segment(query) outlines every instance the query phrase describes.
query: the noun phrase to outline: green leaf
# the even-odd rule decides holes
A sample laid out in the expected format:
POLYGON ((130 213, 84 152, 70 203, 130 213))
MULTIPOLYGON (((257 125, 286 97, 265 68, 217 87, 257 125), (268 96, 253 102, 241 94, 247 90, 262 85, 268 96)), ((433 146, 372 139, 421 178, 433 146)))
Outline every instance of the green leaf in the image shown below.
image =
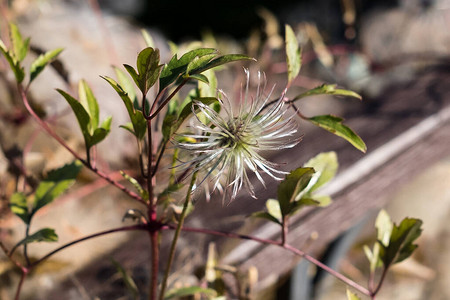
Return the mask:
POLYGON ((54 229, 48 228, 44 228, 40 230, 31 235, 28 236, 16 244, 15 248, 21 245, 26 244, 37 242, 54 242, 58 241, 58 237, 54 229))
POLYGON ((88 125, 90 135, 92 135, 97 128, 99 123, 99 108, 98 103, 91 89, 85 80, 80 80, 78 87, 79 101, 83 106, 89 115, 89 127, 88 125))
POLYGON ((290 172, 283 181, 279 184, 277 194, 282 216, 290 215, 291 211, 291 205, 295 200, 298 194, 305 188, 306 188, 314 173, 314 169, 310 168, 298 168, 290 172))
POLYGON ((251 217, 260 218, 268 220, 277 224, 282 225, 280 221, 272 215, 270 213, 261 211, 260 212, 256 212, 252 214, 251 213, 251 217))
POLYGON ((175 297, 183 297, 196 295, 201 294, 212 297, 215 297, 217 294, 215 290, 207 288, 204 288, 196 286, 191 286, 193 287, 187 287, 177 288, 170 290, 165 294, 164 298, 165 300, 177 298, 175 297))
POLYGON ((201 73, 209 69, 222 65, 232 62, 243 60, 255 60, 255 59, 245 55, 237 54, 228 54, 230 55, 226 55, 220 56, 212 60, 208 63, 194 70, 191 70, 191 74, 196 74, 201 73))
POLYGON ((322 85, 307 91, 293 98, 292 101, 295 101, 305 97, 316 95, 321 95, 325 94, 330 95, 336 95, 352 97, 361 100, 362 98, 360 95, 352 91, 343 89, 336 89, 337 84, 322 84, 322 85))
POLYGON ((142 140, 145 135, 147 126, 147 122, 141 111, 135 109, 133 105, 132 100, 124 90, 121 85, 120 85, 113 79, 109 77, 105 76, 100 76, 104 79, 112 86, 121 98, 125 105, 127 110, 132 124, 132 128, 125 125, 119 126, 128 130, 135 135, 138 139, 142 140))
POLYGON ((155 48, 155 46, 154 41, 152 37, 148 32, 147 30, 143 29, 142 28, 141 33, 143 37, 147 47, 150 47, 155 48))
POLYGON ((8 62, 15 76, 17 82, 20 83, 22 82, 25 76, 24 68, 20 66, 20 61, 17 60, 14 56, 6 47, 2 41, 0 39, 0 50, 3 54, 8 62))
MULTIPOLYGON (((135 108, 137 103, 139 105, 136 92, 135 87, 132 80, 128 77, 126 73, 120 69, 116 67, 113 67, 114 70, 118 80, 118 84, 114 82, 117 85, 126 93, 128 97, 131 101, 133 104, 135 108)), ((106 78, 101 76, 103 78, 106 80, 106 78)), ((112 85, 114 84, 109 83, 112 85)))
POLYGON ((150 88, 155 84, 159 77, 161 71, 162 65, 159 64, 160 58, 159 49, 155 49, 148 47, 143 50, 138 54, 137 63, 137 70, 139 74, 139 79, 136 83, 140 89, 144 96, 145 96, 150 88))
POLYGON ((187 66, 186 70, 186 74, 190 74, 192 71, 203 67, 209 63, 213 58, 217 56, 216 54, 210 54, 199 57, 195 57, 187 66))
POLYGON ((138 299, 139 297, 139 291, 137 286, 135 282, 127 270, 118 262, 112 258, 111 257, 111 261, 114 266, 122 279, 124 282, 127 289, 130 293, 133 299, 138 299))
POLYGON ((20 192, 16 192, 10 197, 9 204, 11 211, 16 215, 21 218, 24 222, 24 223, 29 224, 31 217, 29 210, 26 195, 20 192))
POLYGON ((281 222, 282 216, 279 202, 275 199, 268 199, 266 202, 266 206, 268 213, 274 217, 281 222))
POLYGON ((133 185, 143 199, 145 201, 149 199, 149 195, 147 191, 142 187, 136 179, 130 176, 124 172, 120 170, 120 174, 128 181, 133 185))
POLYGON ((315 172, 313 176, 309 185, 308 193, 311 193, 319 188, 334 178, 338 168, 337 156, 335 152, 327 152, 325 153, 321 153, 314 157, 304 164, 304 167, 309 167, 314 168, 315 172))
POLYGON ((24 40, 23 39, 17 25, 10 23, 10 35, 13 48, 13 55, 16 60, 20 62, 23 61, 27 54, 29 46, 29 43, 30 39, 28 38, 24 40))
POLYGON ((186 75, 185 79, 194 79, 207 84, 209 83, 208 79, 205 75, 201 74, 193 74, 191 75, 186 75))
POLYGON ((299 49, 298 42, 296 38, 295 33, 289 25, 285 25, 285 42, 287 62, 288 72, 288 84, 292 82, 298 75, 300 71, 301 65, 301 50, 299 49))
POLYGON ((320 204, 320 202, 312 198, 311 198, 304 197, 299 200, 292 202, 289 209, 289 214, 293 214, 305 206, 319 206, 320 204))
POLYGON ((388 246, 383 245, 380 241, 380 257, 384 265, 386 269, 391 265, 402 261, 410 256, 417 247, 418 246, 412 243, 419 237, 422 231, 421 227, 422 221, 418 219, 406 218, 402 220, 399 226, 395 225, 393 226, 388 246))
POLYGON ((203 56, 211 54, 217 51, 211 48, 199 48, 201 49, 192 50, 186 53, 179 59, 177 59, 177 55, 175 54, 167 65, 165 65, 161 73, 160 78, 160 91, 167 87, 171 84, 176 81, 179 76, 185 74, 185 73, 190 62, 194 60, 194 58, 203 56))
POLYGON ((63 91, 64 90, 57 89, 57 90, 66 100, 71 107, 76 117, 83 135, 85 140, 86 145, 90 144, 89 143, 90 135, 89 129, 90 117, 88 113, 82 104, 77 100, 70 95, 63 91))
POLYGON ((393 228, 394 225, 390 218, 388 214, 385 210, 381 210, 378 215, 375 222, 375 226, 377 230, 377 240, 381 242, 384 246, 388 246, 390 238, 393 228))
POLYGON ((347 300, 361 300, 360 297, 358 297, 355 293, 351 292, 347 287, 346 293, 347 297, 347 300))
POLYGON ((361 151, 365 153, 367 149, 366 145, 360 137, 348 127, 342 124, 343 120, 342 118, 331 115, 324 115, 312 117, 308 119, 311 123, 324 129, 338 136, 343 138, 352 144, 356 148, 361 151))
POLYGON ((44 68, 56 58, 63 50, 63 48, 58 48, 53 50, 52 50, 40 55, 31 65, 30 70, 30 83, 42 72, 44 68))
POLYGON ((201 97, 213 97, 217 96, 217 92, 218 88, 217 78, 214 71, 211 69, 206 71, 201 74, 207 76, 208 84, 200 82, 198 85, 199 95, 201 97))
POLYGON ((91 135, 89 139, 88 148, 89 148, 97 144, 106 138, 110 131, 110 126, 112 119, 113 118, 109 117, 102 123, 101 127, 95 129, 93 134, 91 135))
POLYGON ((138 87, 140 88, 140 80, 139 75, 133 67, 129 65, 125 64, 124 63, 124 67, 130 75, 138 87))
POLYGON ((41 208, 46 205, 52 202, 56 198, 66 191, 69 187, 75 183, 75 180, 80 171, 82 167, 81 163, 77 161, 73 162, 62 167, 48 172, 47 176, 38 186, 35 193, 35 197, 33 205, 32 214, 33 214, 41 208))

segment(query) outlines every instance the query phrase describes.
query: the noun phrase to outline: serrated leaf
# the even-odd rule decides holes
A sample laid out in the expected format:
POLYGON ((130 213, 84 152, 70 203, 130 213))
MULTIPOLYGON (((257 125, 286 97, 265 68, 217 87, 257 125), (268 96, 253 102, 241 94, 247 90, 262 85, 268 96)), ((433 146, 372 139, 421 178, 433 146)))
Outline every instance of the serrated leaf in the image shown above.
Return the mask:
POLYGON ((69 187, 75 183, 75 180, 82 167, 81 163, 77 161, 73 162, 62 167, 48 172, 48 173, 45 179, 41 181, 37 188, 35 193, 35 197, 32 210, 32 214, 36 213, 39 209, 46 205, 50 203, 56 198, 66 191, 69 187))
POLYGON ((21 67, 20 63, 6 47, 2 41, 0 39, 0 50, 3 54, 8 62, 15 76, 17 82, 20 83, 22 82, 25 76, 24 68, 22 67, 21 67))
POLYGON ((124 282, 127 289, 131 295, 133 299, 138 299, 139 295, 139 291, 137 286, 135 282, 128 271, 118 262, 112 258, 111 257, 111 261, 114 266, 122 279, 124 282))
POLYGON ((63 50, 63 48, 56 48, 58 49, 51 50, 46 52, 46 53, 39 55, 37 59, 31 64, 30 69, 30 83, 43 71, 45 67, 55 59, 63 50))
POLYGON ((388 247, 380 243, 380 257, 386 269, 391 265, 402 261, 410 256, 417 247, 418 246, 412 243, 419 237, 422 231, 421 227, 422 221, 418 219, 409 218, 405 218, 398 226, 394 224, 390 238, 388 247))
POLYGON ((293 98, 293 101, 299 100, 299 99, 310 96, 327 94, 328 95, 336 95, 352 97, 361 100, 362 98, 360 95, 352 91, 343 89, 338 89, 336 88, 337 84, 323 84, 315 88, 309 90, 293 98))
POLYGON ((314 157, 304 164, 304 167, 309 167, 314 168, 315 172, 312 178, 308 187, 308 193, 311 193, 319 188, 334 178, 338 168, 337 156, 335 152, 327 152, 325 153, 321 153, 314 157))
POLYGON ((85 80, 80 80, 78 85, 78 89, 79 101, 82 104, 89 116, 90 121, 88 126, 90 135, 92 135, 97 128, 99 123, 99 108, 98 103, 91 89, 85 80))
POLYGON ((297 77, 300 71, 301 65, 301 50, 299 49, 299 45, 297 39, 293 30, 289 25, 285 25, 285 42, 287 62, 288 72, 288 84, 297 77))
POLYGON ((358 297, 355 293, 351 292, 347 287, 346 293, 347 297, 347 300, 361 300, 360 297, 358 297))
POLYGON ((172 289, 167 292, 164 297, 165 300, 173 299, 179 297, 183 297, 196 295, 200 294, 212 297, 215 297, 217 294, 215 290, 207 288, 204 288, 196 286, 191 286, 193 287, 185 287, 172 289))
POLYGON ((14 23, 10 23, 10 36, 12 44, 12 48, 13 54, 15 59, 20 62, 23 61, 27 54, 29 46, 29 42, 31 40, 28 38, 24 40, 23 39, 20 32, 18 28, 14 23))
POLYGON ((308 184, 312 177, 314 173, 314 169, 310 168, 298 168, 290 172, 283 181, 279 184, 277 193, 281 211, 282 215, 285 216, 289 215, 291 211, 292 204, 297 196, 308 184))
POLYGON ((343 124, 343 119, 332 115, 323 115, 321 116, 317 116, 309 118, 308 119, 311 123, 324 129, 338 136, 343 138, 352 144, 356 148, 361 151, 365 153, 367 149, 366 145, 360 137, 348 127, 343 124))
POLYGON ((54 242, 58 241, 58 237, 54 229, 48 228, 44 228, 28 236, 16 244, 15 248, 21 245, 26 244, 37 242, 54 242))
POLYGON ((90 136, 89 127, 90 117, 88 113, 82 104, 77 100, 73 97, 62 90, 58 89, 57 90, 66 100, 71 107, 76 117, 83 135, 85 140, 85 143, 88 144, 88 141, 90 136))
POLYGON ((25 222, 23 223, 29 224, 31 218, 30 214, 27 200, 26 196, 22 193, 21 192, 17 192, 11 195, 9 202, 9 205, 12 212, 19 217, 25 222))
POLYGON ((171 84, 176 81, 179 76, 185 74, 188 65, 195 57, 199 57, 211 54, 217 51, 211 48, 201 48, 199 49, 192 50, 186 53, 178 60, 176 53, 172 58, 168 64, 164 66, 160 76, 160 91, 167 87, 171 84))

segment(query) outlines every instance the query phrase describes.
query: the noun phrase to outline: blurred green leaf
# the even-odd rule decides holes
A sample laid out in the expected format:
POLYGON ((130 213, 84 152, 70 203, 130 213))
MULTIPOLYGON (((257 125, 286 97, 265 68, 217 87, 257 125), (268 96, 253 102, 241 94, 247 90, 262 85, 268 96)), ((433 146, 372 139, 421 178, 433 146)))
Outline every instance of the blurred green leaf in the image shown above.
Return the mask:
POLYGON ((97 128, 99 123, 99 108, 98 103, 91 89, 85 80, 80 80, 78 85, 78 89, 79 101, 82 104, 89 116, 89 123, 88 128, 91 136, 97 128))
POLYGON ((147 30, 143 29, 142 28, 141 33, 143 37, 147 47, 150 47, 155 48, 155 46, 154 41, 152 37, 147 30))
POLYGON ((99 128, 96 128, 93 133, 89 140, 90 141, 89 144, 90 147, 95 145, 102 141, 109 133, 112 120, 112 117, 107 117, 109 118, 106 118, 99 128))
POLYGON ((335 152, 327 152, 325 153, 321 153, 314 157, 304 164, 304 167, 309 167, 314 168, 315 172, 313 176, 309 185, 308 193, 311 193, 319 188, 334 178, 338 168, 337 156, 335 152))
POLYGON ((58 237, 54 229, 48 228, 44 228, 28 236, 16 244, 15 248, 21 245, 26 244, 37 242, 54 242, 58 241, 58 237))
POLYGON ((375 222, 375 226, 377 230, 377 240, 381 242, 384 246, 388 246, 390 238, 393 228, 394 225, 390 217, 386 211, 385 210, 381 210, 378 215, 375 222))
POLYGON ((10 23, 10 36, 13 48, 12 47, 13 52, 12 52, 15 59, 20 62, 23 61, 27 54, 29 46, 29 43, 30 39, 28 38, 24 40, 23 39, 20 32, 18 28, 14 23, 10 23))
POLYGON ((342 124, 343 120, 342 118, 331 115, 324 115, 320 116, 316 116, 306 119, 313 124, 322 128, 338 136, 343 138, 352 144, 356 148, 361 151, 365 153, 367 149, 366 145, 360 137, 348 127, 342 124))
POLYGON ((355 293, 351 292, 347 287, 346 293, 347 297, 347 300, 361 300, 360 297, 358 297, 355 293))
POLYGON ((308 184, 312 177, 314 173, 314 168, 298 168, 290 172, 283 181, 279 184, 277 194, 282 216, 288 216, 291 212, 292 204, 297 196, 308 184))
POLYGON ((73 162, 62 167, 48 172, 48 173, 45 179, 41 181, 36 190, 35 195, 34 202, 32 210, 32 214, 36 213, 39 209, 46 205, 50 203, 56 198, 66 191, 69 187, 75 183, 75 180, 80 171, 82 167, 81 163, 77 161, 73 162))
POLYGON ((304 197, 300 199, 291 203, 289 210, 289 214, 293 214, 305 206, 319 206, 320 204, 320 202, 312 198, 304 197))
POLYGON ((295 101, 305 97, 316 95, 321 95, 325 94, 330 95, 334 95, 347 96, 359 99, 361 100, 362 98, 360 95, 352 91, 343 89, 336 89, 337 84, 322 84, 322 85, 307 91, 293 98, 292 101, 295 101))
POLYGON ((31 219, 29 210, 26 195, 20 192, 17 192, 11 195, 9 202, 9 205, 12 212, 19 217, 25 222, 23 223, 29 224, 30 220, 31 219))
POLYGON ((383 245, 380 241, 380 257, 386 269, 391 265, 402 261, 410 256, 417 247, 418 246, 412 243, 419 237, 422 231, 421 227, 422 221, 418 219, 409 218, 405 218, 398 226, 394 224, 391 234, 388 246, 383 245))
POLYGON ((52 50, 38 56, 38 58, 31 64, 30 71, 30 83, 42 72, 44 68, 56 58, 63 50, 63 48, 59 48, 52 50))
POLYGON ((12 53, 7 49, 4 43, 0 40, 0 50, 3 54, 8 62, 15 76, 17 82, 20 83, 22 82, 25 76, 24 68, 20 66, 20 61, 16 59, 12 53))
POLYGON ((133 299, 139 299, 139 291, 137 286, 130 274, 121 264, 112 258, 111 257, 111 261, 114 266, 122 279, 124 282, 126 287, 130 294, 133 299))
POLYGON ((298 75, 300 71, 301 65, 301 51, 299 48, 297 39, 293 30, 289 25, 285 25, 285 36, 286 52, 288 72, 288 84, 292 82, 298 75))
POLYGON ((217 78, 215 74, 214 70, 210 69, 202 73, 202 75, 206 76, 208 83, 204 83, 200 82, 198 85, 199 95, 201 97, 213 97, 217 96, 218 87, 217 78))
MULTIPOLYGON (((120 69, 116 67, 113 67, 114 70, 117 77, 118 82, 117 84, 114 80, 114 84, 120 86, 120 90, 121 88, 127 95, 133 104, 134 108, 139 107, 139 105, 136 92, 135 87, 132 80, 127 76, 125 72, 120 69)), ((104 79, 108 81, 106 77, 100 76, 104 79)))
POLYGON ((268 199, 266 202, 266 208, 269 214, 273 216, 275 218, 281 223, 282 215, 279 202, 275 199, 268 199))
POLYGON ((260 211, 261 212, 256 212, 251 214, 251 217, 259 218, 268 220, 277 224, 282 225, 280 221, 268 212, 260 211))
POLYGON ((166 300, 173 299, 177 297, 183 297, 196 295, 200 294, 205 295, 211 297, 215 297, 217 294, 215 290, 207 288, 204 288, 196 286, 191 286, 193 287, 187 287, 177 288, 170 290, 165 294, 164 299, 166 300))

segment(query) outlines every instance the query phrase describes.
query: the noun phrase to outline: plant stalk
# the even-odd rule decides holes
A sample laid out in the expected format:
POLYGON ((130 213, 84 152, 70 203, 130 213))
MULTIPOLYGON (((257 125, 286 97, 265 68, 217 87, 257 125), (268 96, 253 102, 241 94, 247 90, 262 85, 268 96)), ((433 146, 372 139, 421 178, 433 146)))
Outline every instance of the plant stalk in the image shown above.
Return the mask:
POLYGON ((189 188, 186 195, 185 201, 183 207, 175 233, 172 242, 169 252, 169 256, 166 267, 161 287, 159 299, 163 300, 171 267, 173 262, 177 244, 180 233, 182 229, 192 196, 192 190, 197 178, 197 172, 194 172, 192 176, 189 188))

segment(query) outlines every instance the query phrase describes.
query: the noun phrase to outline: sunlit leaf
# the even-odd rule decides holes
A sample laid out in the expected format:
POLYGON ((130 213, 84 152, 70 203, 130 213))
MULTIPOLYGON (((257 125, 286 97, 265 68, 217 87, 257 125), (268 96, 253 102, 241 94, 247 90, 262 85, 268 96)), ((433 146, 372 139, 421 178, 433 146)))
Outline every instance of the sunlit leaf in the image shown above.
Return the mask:
POLYGON ((24 40, 23 39, 20 32, 18 28, 14 23, 10 23, 10 36, 12 44, 12 49, 15 60, 16 58, 19 62, 23 61, 27 54, 29 46, 29 43, 30 39, 28 38, 24 40))
POLYGON ((45 67, 55 59, 63 50, 63 48, 58 48, 53 50, 52 50, 38 56, 38 58, 31 64, 30 69, 30 82, 31 82, 43 71, 45 67))
POLYGON ((355 293, 351 292, 347 287, 346 293, 347 297, 347 300, 361 300, 360 297, 358 297, 355 293))
POLYGON ((193 74, 191 75, 186 75, 185 79, 194 79, 207 84, 209 83, 208 79, 205 75, 201 74, 193 74))
POLYGON ((290 26, 286 24, 285 29, 285 36, 286 52, 288 72, 288 81, 289 83, 296 78, 300 71, 301 65, 301 51, 299 48, 297 39, 294 32, 290 26))
POLYGON ((304 167, 309 167, 314 168, 315 172, 312 178, 308 188, 308 193, 311 193, 319 188, 334 178, 338 168, 337 156, 335 152, 327 152, 325 153, 321 153, 314 157, 304 164, 304 167))
POLYGON ((324 129, 338 136, 343 138, 352 144, 354 147, 363 152, 366 152, 367 148, 365 144, 361 138, 354 132, 348 127, 343 124, 343 119, 332 115, 324 115, 320 116, 317 116, 309 118, 308 119, 311 123, 324 129))
POLYGON ((253 58, 245 55, 237 54, 229 54, 227 55, 220 56, 216 58, 215 58, 203 66, 196 69, 191 70, 191 74, 201 73, 209 69, 222 65, 232 62, 244 60, 256 60, 253 58))
POLYGON ((64 90, 57 89, 57 90, 66 100, 71 107, 76 117, 83 135, 85 140, 85 144, 89 144, 90 133, 89 130, 90 117, 88 113, 82 104, 77 100, 70 95, 63 91, 64 90))
POLYGON ((362 98, 360 95, 352 91, 343 89, 338 89, 336 88, 337 84, 322 84, 322 85, 307 91, 293 98, 292 101, 295 101, 305 97, 317 95, 335 95, 346 96, 356 98, 361 100, 362 98))
MULTIPOLYGON (((133 104, 135 108, 140 104, 136 103, 138 102, 135 88, 133 81, 129 78, 125 72, 120 69, 116 67, 113 67, 114 70, 117 77, 118 82, 119 83, 115 85, 119 85, 121 89, 125 92, 133 104)), ((102 78, 107 79, 105 77, 101 76, 102 78)))
POLYGON ((170 290, 165 294, 164 299, 166 300, 173 299, 179 297, 183 297, 196 295, 200 294, 208 296, 213 297, 217 295, 216 291, 212 289, 199 287, 197 286, 193 286, 191 287, 187 287, 177 288, 170 290))
POLYGON ((27 224, 29 224, 30 220, 31 219, 26 196, 23 193, 19 192, 15 192, 10 198, 9 205, 12 212, 19 217, 27 224))
POLYGON ((99 108, 98 103, 91 89, 85 80, 80 80, 79 82, 78 89, 79 101, 83 106, 89 115, 89 127, 88 125, 90 135, 94 134, 94 130, 98 127, 99 121, 99 108))
POLYGON ((153 39, 152 37, 147 30, 143 29, 142 28, 141 33, 143 37, 147 47, 150 47, 155 48, 155 44, 153 39))
POLYGON ((146 95, 148 91, 155 83, 158 79, 161 71, 162 65, 159 64, 160 58, 159 49, 155 49, 148 47, 143 50, 138 54, 137 63, 137 70, 139 74, 139 79, 136 83, 144 95, 146 95))
POLYGON ((6 47, 2 41, 0 39, 0 50, 3 54, 8 62, 15 76, 17 82, 20 83, 22 82, 25 76, 24 68, 20 65, 20 63, 6 47))
POLYGON ((41 181, 36 190, 32 213, 33 214, 41 208, 46 205, 52 202, 56 198, 66 191, 69 187, 75 183, 75 180, 82 167, 81 163, 75 160, 73 163, 67 164, 60 168, 50 171, 47 175, 45 179, 41 181))
POLYGON ((54 229, 48 228, 44 228, 28 236, 19 242, 17 244, 15 247, 25 244, 27 244, 37 242, 54 242, 58 241, 58 237, 54 229))

